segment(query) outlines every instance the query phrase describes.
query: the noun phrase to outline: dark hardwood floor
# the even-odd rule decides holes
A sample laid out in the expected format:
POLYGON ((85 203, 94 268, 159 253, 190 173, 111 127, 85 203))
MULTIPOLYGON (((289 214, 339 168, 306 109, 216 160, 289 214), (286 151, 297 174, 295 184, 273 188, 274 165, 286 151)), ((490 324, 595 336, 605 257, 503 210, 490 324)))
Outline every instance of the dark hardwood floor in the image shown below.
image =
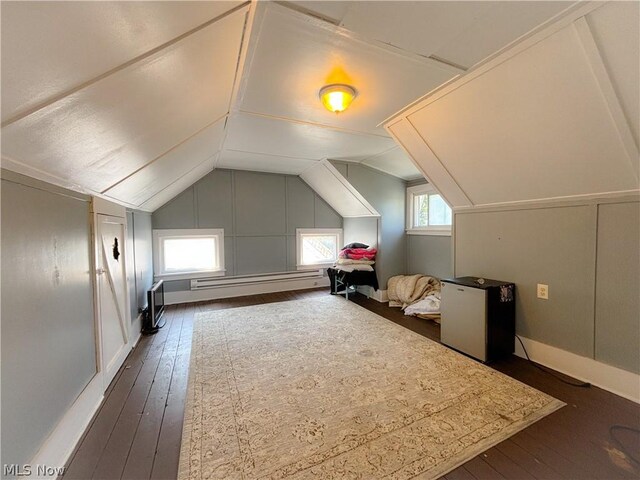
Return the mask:
MULTIPOLYGON (((70 460, 64 479, 175 479, 177 475, 185 397, 188 375, 193 316, 196 312, 299 299, 329 294, 325 289, 259 295, 170 307, 165 316, 167 325, 155 335, 142 337, 112 382, 99 409, 70 460)), ((640 427, 640 406, 595 387, 586 389, 572 387, 541 371, 522 359, 514 356, 490 366, 565 402, 567 406, 541 420, 473 459, 444 477, 449 480, 482 479, 640 479, 640 469, 625 457, 610 433, 610 426, 616 424, 640 427)), ((369 310, 435 341, 439 341, 439 326, 433 322, 405 316, 400 311, 357 294, 352 300, 369 310)), ((640 438, 631 432, 617 431, 616 437, 635 457, 640 456, 640 438)))

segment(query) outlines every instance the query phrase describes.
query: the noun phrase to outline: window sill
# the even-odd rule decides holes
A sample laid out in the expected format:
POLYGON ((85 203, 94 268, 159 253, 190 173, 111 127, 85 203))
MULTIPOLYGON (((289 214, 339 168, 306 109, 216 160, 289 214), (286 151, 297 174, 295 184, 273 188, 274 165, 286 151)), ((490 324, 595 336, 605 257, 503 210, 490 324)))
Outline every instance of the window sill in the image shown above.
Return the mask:
POLYGON ((305 265, 297 265, 297 271, 312 270, 317 270, 329 268, 333 266, 335 262, 332 262, 323 264, 305 265))
POLYGON ((406 231, 406 235, 419 235, 442 236, 451 236, 452 234, 450 230, 431 230, 423 229, 425 230, 419 229, 411 229, 406 231))
POLYGON ((153 276, 156 281, 161 279, 165 281, 180 280, 189 280, 194 279, 214 277, 225 276, 226 274, 226 270, 216 270, 218 271, 194 272, 189 272, 170 274, 158 274, 153 276))

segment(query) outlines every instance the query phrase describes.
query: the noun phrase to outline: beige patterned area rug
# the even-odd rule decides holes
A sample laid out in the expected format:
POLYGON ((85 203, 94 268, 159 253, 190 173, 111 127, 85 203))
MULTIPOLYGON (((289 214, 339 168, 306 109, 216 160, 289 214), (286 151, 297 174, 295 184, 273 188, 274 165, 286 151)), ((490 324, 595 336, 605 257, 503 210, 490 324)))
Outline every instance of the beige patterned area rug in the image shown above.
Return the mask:
POLYGON ((201 313, 195 319, 179 474, 179 479, 342 478, 437 478, 562 406, 562 402, 391 322, 343 298, 330 296, 201 313))

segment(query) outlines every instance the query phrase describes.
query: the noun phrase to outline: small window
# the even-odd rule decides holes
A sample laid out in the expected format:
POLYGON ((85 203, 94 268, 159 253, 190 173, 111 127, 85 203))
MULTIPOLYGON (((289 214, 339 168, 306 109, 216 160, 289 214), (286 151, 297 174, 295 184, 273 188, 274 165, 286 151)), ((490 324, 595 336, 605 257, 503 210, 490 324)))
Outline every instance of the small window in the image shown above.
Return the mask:
POLYGON ((316 267, 321 267, 330 266, 337 261, 339 250, 342 243, 342 229, 297 229, 297 265, 298 269, 306 269, 316 267))
POLYGON ((189 230, 154 230, 154 268, 156 277, 175 279, 183 279, 212 276, 219 276, 224 275, 224 231, 220 229, 191 229, 189 230))
POLYGON ((450 235, 452 222, 452 210, 432 185, 421 185, 407 188, 407 233, 412 234, 421 234, 450 235))

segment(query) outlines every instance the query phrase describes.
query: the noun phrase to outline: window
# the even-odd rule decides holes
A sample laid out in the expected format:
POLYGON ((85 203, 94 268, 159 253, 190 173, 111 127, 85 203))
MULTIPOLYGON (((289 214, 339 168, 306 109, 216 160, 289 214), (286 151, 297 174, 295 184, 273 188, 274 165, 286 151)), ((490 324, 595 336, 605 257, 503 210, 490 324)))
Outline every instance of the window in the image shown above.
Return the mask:
POLYGON ((220 229, 200 229, 178 230, 167 229, 169 230, 154 230, 153 234, 154 240, 154 266, 155 276, 172 279, 185 279, 201 277, 224 275, 224 231, 220 229))
POLYGON ((432 185, 427 184, 407 188, 407 233, 416 234, 451 235, 452 211, 445 201, 432 185))
POLYGON ((297 241, 297 265, 298 269, 303 269, 316 267, 329 266, 337 261, 339 251, 342 244, 342 229, 296 229, 297 241))

